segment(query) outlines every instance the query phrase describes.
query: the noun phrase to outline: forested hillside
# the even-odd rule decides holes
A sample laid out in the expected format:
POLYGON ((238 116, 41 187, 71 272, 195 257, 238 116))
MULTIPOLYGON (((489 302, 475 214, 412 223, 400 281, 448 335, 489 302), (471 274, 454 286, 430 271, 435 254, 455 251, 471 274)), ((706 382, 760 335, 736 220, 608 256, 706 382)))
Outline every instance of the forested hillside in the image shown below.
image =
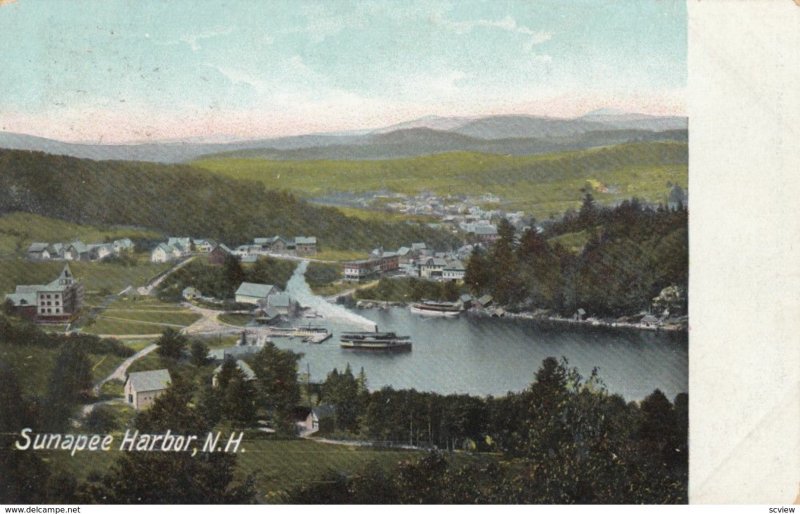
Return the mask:
POLYGON ((510 210, 523 210, 541 219, 552 215, 559 216, 566 210, 580 205, 582 189, 592 183, 599 204, 615 203, 634 196, 651 203, 665 203, 669 190, 668 183, 688 187, 688 151, 686 143, 670 142, 639 142, 579 151, 561 152, 532 156, 520 156, 467 152, 454 152, 410 158, 382 160, 318 160, 210 159, 198 160, 192 165, 227 177, 259 181, 268 188, 286 190, 305 198, 314 198, 344 192, 362 193, 383 190, 412 195, 428 191, 441 195, 476 195, 491 193, 501 198, 500 207, 510 210))
POLYGON ((0 213, 22 211, 82 224, 103 225, 131 225, 156 229, 171 235, 214 238, 230 244, 245 242, 255 237, 279 234, 289 236, 302 235, 317 236, 322 248, 369 250, 379 243, 391 249, 420 239, 436 247, 446 247, 455 243, 452 237, 424 226, 401 223, 387 223, 349 218, 334 209, 312 206, 285 192, 268 191, 261 183, 226 178, 185 166, 116 161, 93 161, 33 152, 0 150, 0 213))

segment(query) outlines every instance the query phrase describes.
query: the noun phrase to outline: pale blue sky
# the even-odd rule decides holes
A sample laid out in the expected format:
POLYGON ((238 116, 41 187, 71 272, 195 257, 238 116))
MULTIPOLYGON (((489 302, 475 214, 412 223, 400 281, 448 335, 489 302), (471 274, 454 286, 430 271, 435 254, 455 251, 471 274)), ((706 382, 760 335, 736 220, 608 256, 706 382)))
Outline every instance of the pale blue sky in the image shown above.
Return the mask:
POLYGON ((602 106, 643 112, 683 114, 686 79, 686 5, 680 0, 371 1, 102 1, 20 0, 0 6, 0 43, 3 72, 0 76, 0 130, 31 133, 70 140, 123 141, 215 135, 237 137, 266 136, 381 126, 425 115, 476 115, 492 113, 524 113, 571 117, 602 106))

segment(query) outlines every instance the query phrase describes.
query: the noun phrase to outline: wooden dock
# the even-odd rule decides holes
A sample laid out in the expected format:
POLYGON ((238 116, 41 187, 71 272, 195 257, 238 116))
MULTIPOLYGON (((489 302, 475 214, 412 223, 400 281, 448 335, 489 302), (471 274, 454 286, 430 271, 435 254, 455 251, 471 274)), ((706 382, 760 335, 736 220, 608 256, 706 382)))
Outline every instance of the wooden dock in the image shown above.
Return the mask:
POLYGON ((319 344, 331 338, 332 334, 325 328, 311 327, 294 327, 288 328, 272 327, 268 327, 262 330, 266 332, 268 336, 279 337, 284 337, 301 338, 302 342, 306 343, 319 344))

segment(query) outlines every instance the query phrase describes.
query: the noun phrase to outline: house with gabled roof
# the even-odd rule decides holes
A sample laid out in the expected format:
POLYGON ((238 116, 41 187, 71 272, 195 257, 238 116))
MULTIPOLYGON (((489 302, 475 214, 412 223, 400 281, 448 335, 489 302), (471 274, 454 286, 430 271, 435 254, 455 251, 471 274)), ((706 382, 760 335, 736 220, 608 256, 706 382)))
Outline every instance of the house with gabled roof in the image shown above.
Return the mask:
POLYGON ((421 261, 419 267, 419 277, 430 279, 437 278, 441 278, 444 270, 447 265, 447 263, 445 259, 437 257, 430 257, 421 261))
POLYGON ((313 255, 317 253, 317 241, 316 237, 310 237, 298 236, 300 237, 295 237, 294 242, 295 251, 296 255, 300 256, 307 255, 313 255))
POLYGON ((28 259, 33 260, 47 260, 51 258, 49 251, 49 247, 48 243, 36 242, 31 243, 27 250, 27 255, 28 259))
POLYGON ((271 309, 280 315, 287 316, 289 315, 292 309, 293 303, 289 294, 284 292, 278 292, 270 295, 266 300, 266 307, 271 309))
POLYGON ((67 260, 81 261, 90 260, 90 249, 86 244, 80 241, 74 241, 66 246, 64 253, 64 259, 67 260))
POLYGON ((158 263, 162 263, 172 261, 175 257, 175 249, 171 246, 165 243, 160 243, 151 251, 151 262, 158 263))
POLYGON ((324 404, 312 408, 305 421, 305 430, 308 432, 314 432, 320 429, 320 423, 323 423, 327 420, 331 420, 334 418, 336 409, 334 405, 324 404))
POLYGON ((63 259, 65 250, 66 250, 66 246, 62 243, 53 243, 48 247, 48 251, 51 259, 63 259))
POLYGON ((199 253, 210 253, 217 245, 213 240, 203 239, 193 239, 192 241, 194 245, 195 251, 199 253))
POLYGON ((49 284, 35 285, 17 285, 14 293, 8 294, 4 297, 11 301, 17 313, 34 321, 46 323, 51 322, 65 322, 71 320, 79 311, 82 306, 83 298, 83 286, 73 277, 69 264, 65 264, 59 276, 49 284))
POLYGON ((465 275, 466 269, 465 265, 459 260, 453 260, 449 261, 442 271, 442 276, 443 280, 463 280, 465 275))
POLYGON ((101 260, 110 255, 115 253, 113 245, 109 243, 102 243, 100 244, 90 244, 86 246, 89 248, 89 256, 90 260, 101 260))
POLYGON ((260 301, 266 301, 269 296, 280 291, 277 287, 273 285, 252 283, 248 282, 242 282, 235 293, 235 302, 240 303, 258 305, 260 301))
POLYGON ((123 238, 121 239, 117 239, 112 242, 112 246, 116 254, 127 251, 134 251, 134 244, 131 239, 127 238, 123 238))
POLYGON ((167 369, 138 372, 133 372, 128 375, 124 388, 126 402, 131 405, 137 410, 144 409, 152 405, 156 398, 165 392, 171 383, 171 378, 167 369))
POLYGON ((233 254, 232 250, 224 244, 218 244, 212 249, 208 255, 208 262, 213 265, 222 265, 224 262, 227 255, 233 254))

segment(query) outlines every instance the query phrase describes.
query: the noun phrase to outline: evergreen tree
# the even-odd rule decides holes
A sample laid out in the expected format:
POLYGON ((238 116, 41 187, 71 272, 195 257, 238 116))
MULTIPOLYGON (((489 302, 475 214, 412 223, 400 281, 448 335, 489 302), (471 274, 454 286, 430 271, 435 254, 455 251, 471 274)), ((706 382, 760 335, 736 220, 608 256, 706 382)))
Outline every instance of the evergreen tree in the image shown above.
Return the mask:
POLYGON ((45 503, 47 493, 47 480, 50 474, 49 468, 34 451, 18 451, 14 449, 14 442, 23 428, 35 428, 33 410, 33 406, 23 396, 17 375, 11 367, 0 361, 0 432, 0 477, 0 502, 6 504, 45 503))
POLYGON ((240 258, 232 254, 226 254, 223 263, 223 274, 229 297, 233 293, 245 279, 245 274, 241 265, 240 258))
POLYGON ((486 291, 490 284, 490 280, 489 263, 477 246, 473 249, 466 266, 464 282, 469 287, 473 294, 481 294, 486 291))
POLYGON ((156 342, 158 346, 158 353, 163 357, 175 359, 180 359, 188 342, 187 337, 173 328, 169 327, 164 329, 161 336, 156 342))
POLYGON ((199 367, 205 365, 208 361, 208 357, 209 351, 207 345, 200 341, 194 341, 191 345, 191 361, 194 365, 199 367))
POLYGON ((223 409, 224 417, 232 422, 234 426, 247 427, 254 423, 256 416, 256 391, 252 382, 247 379, 242 370, 237 367, 224 389, 223 398, 223 409))
POLYGON ((252 363, 252 367, 257 377, 256 383, 258 403, 266 408, 270 414, 278 430, 287 433, 294 433, 292 417, 293 410, 300 400, 300 388, 297 380, 298 362, 303 355, 292 352, 279 350, 273 343, 268 343, 255 356, 252 363))

